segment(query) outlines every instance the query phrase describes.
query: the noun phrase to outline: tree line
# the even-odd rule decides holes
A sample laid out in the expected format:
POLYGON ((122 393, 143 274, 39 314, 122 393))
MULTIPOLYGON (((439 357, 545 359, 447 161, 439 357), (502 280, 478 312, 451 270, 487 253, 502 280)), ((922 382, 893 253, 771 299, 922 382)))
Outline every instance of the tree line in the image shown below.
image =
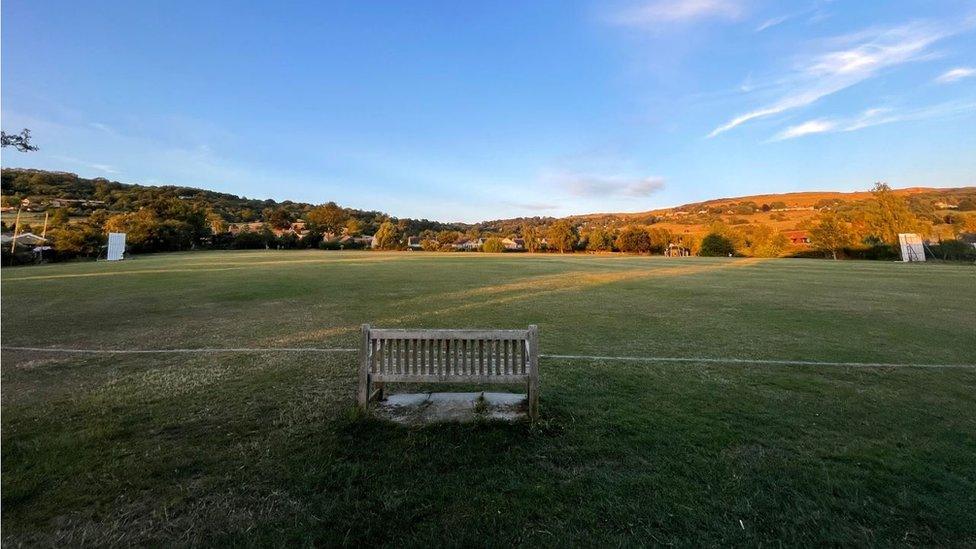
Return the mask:
MULTIPOLYGON (((129 251, 137 253, 199 249, 299 248, 348 249, 366 245, 360 235, 373 235, 376 249, 406 249, 408 237, 416 237, 420 248, 429 251, 458 251, 460 243, 477 240, 481 251, 506 252, 505 239, 518 239, 525 252, 618 252, 638 254, 659 254, 671 251, 679 255, 777 257, 787 255, 812 255, 879 259, 897 256, 897 233, 939 234, 939 247, 945 258, 969 258, 972 247, 956 240, 959 235, 976 232, 976 215, 968 211, 974 198, 963 197, 956 212, 944 215, 929 211, 899 195, 881 182, 874 187, 871 200, 818 204, 819 214, 805 226, 811 245, 795 246, 784 233, 762 223, 736 223, 734 215, 728 222, 717 217, 701 232, 676 232, 660 226, 659 216, 585 216, 566 218, 532 217, 467 224, 396 218, 382 212, 345 208, 333 202, 317 205, 288 201, 258 200, 189 187, 128 185, 100 178, 86 179, 70 173, 5 168, 2 173, 3 205, 42 208, 49 214, 46 234, 52 246, 51 259, 97 256, 105 244, 107 232, 126 232, 129 251), (300 231, 293 230, 301 220, 300 231)), ((740 212, 785 209, 785 203, 757 204, 746 202, 721 207, 740 212)), ((41 231, 24 223, 19 232, 41 231)))

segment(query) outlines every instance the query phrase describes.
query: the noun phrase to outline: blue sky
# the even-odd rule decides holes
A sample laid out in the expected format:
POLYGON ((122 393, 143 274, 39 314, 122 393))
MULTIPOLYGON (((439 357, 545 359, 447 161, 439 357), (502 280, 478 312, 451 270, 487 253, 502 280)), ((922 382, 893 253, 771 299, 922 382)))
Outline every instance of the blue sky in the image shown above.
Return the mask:
POLYGON ((42 150, 31 154, 3 151, 3 165, 63 170, 127 182, 197 186, 253 197, 338 203, 408 217, 470 221, 516 216, 642 210, 717 197, 803 190, 857 190, 883 179, 896 186, 976 186, 976 2, 947 0, 766 2, 761 0, 456 2, 142 2, 5 0, 2 5, 2 126, 8 132, 29 126, 42 150))

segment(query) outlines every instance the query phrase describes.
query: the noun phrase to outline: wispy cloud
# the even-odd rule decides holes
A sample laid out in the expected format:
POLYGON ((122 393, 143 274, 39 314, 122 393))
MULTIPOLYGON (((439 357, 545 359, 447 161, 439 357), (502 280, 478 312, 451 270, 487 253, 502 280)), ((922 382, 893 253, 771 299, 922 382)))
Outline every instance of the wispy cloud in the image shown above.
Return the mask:
POLYGON ((976 76, 976 68, 970 67, 957 67, 947 71, 936 78, 936 82, 945 84, 946 83, 951 83, 969 77, 976 76))
POLYGON ((102 163, 95 163, 68 156, 54 155, 53 158, 66 162, 89 168, 109 174, 118 174, 119 172, 116 168, 110 165, 102 163))
POLYGON ((654 27, 664 24, 682 23, 710 19, 717 19, 736 20, 743 15, 744 9, 741 1, 735 0, 657 0, 632 5, 614 13, 608 18, 611 23, 625 26, 644 27, 654 27))
POLYGON ((761 32, 768 29, 779 25, 793 18, 795 15, 784 15, 781 16, 770 18, 764 21, 758 26, 756 27, 755 32, 761 32))
POLYGON ((836 122, 823 119, 815 119, 788 128, 777 135, 776 140, 782 140, 794 138, 812 134, 823 133, 831 131, 836 128, 836 122))
POLYGON ((772 141, 779 141, 822 133, 849 132, 880 125, 901 122, 930 119, 964 114, 976 112, 976 102, 949 102, 926 107, 899 111, 889 108, 875 108, 866 110, 854 117, 810 120, 788 128, 773 137, 772 141))
POLYGON ((665 184, 664 178, 656 176, 642 177, 633 177, 617 175, 608 176, 583 173, 560 173, 551 178, 556 184, 571 195, 578 197, 627 197, 636 198, 645 197, 663 189, 665 184))
POLYGON ((709 133, 707 137, 711 138, 750 121, 775 115, 812 104, 824 97, 838 92, 876 76, 886 69, 932 57, 931 46, 940 40, 960 31, 958 27, 919 22, 881 30, 871 29, 852 35, 838 37, 828 42, 842 47, 814 55, 799 62, 793 72, 782 79, 780 97, 769 104, 734 117, 709 133))
POLYGON ((502 204, 524 210, 535 211, 545 211, 558 209, 559 205, 553 203, 537 202, 506 201, 505 201, 502 204))

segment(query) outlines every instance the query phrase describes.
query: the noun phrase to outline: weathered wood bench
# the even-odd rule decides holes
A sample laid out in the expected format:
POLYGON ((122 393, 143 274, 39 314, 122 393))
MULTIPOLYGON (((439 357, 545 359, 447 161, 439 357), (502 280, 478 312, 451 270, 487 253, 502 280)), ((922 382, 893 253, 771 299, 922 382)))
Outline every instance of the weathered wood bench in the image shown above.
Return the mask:
POLYGON ((365 323, 362 328, 358 396, 358 404, 365 412, 373 398, 383 398, 384 383, 430 383, 527 384, 528 415, 533 420, 537 419, 539 386, 538 365, 538 327, 532 324, 525 330, 476 330, 376 329, 365 323))

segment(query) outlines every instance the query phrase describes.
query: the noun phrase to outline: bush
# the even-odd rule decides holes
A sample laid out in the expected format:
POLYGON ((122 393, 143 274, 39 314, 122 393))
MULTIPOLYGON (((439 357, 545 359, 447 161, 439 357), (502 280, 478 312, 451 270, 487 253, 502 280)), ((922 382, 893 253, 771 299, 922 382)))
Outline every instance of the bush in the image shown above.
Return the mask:
MULTIPOLYGON (((350 246, 345 246, 337 239, 332 239, 330 240, 323 240, 318 243, 318 248, 324 250, 340 250, 344 248, 348 248, 350 246)), ((351 240, 349 244, 352 244, 351 240)))
POLYGON ((652 242, 647 230, 641 227, 631 225, 622 230, 616 241, 616 246, 621 252, 630 253, 649 253, 652 249, 652 242))
POLYGON ((937 259, 957 261, 976 261, 976 247, 961 240, 946 240, 937 245, 931 246, 931 251, 937 259))
POLYGON ((486 239, 482 247, 482 251, 488 253, 502 253, 506 251, 504 244, 500 238, 496 237, 486 239))
POLYGON ((735 249, 731 240, 722 235, 715 233, 709 233, 702 241, 699 253, 700 256, 715 257, 735 255, 735 249))
POLYGON ((233 241, 233 249, 264 249, 267 247, 268 241, 264 233, 246 231, 238 234, 233 241))

